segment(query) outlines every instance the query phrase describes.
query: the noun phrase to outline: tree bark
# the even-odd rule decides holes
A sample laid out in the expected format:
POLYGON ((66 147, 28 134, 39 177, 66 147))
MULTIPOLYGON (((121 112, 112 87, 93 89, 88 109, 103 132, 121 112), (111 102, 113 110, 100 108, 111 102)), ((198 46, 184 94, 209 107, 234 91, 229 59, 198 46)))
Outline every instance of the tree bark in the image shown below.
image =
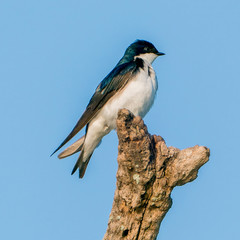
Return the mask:
POLYGON ((197 178, 197 174, 200 167, 208 161, 210 153, 209 149, 205 147, 196 145, 196 146, 182 150, 172 147, 167 147, 162 137, 154 135, 150 135, 143 121, 139 116, 135 117, 132 113, 125 109, 121 109, 118 114, 117 125, 117 132, 119 140, 119 145, 117 180, 113 204, 106 233, 103 240, 116 240, 120 239, 129 240, 153 240, 157 238, 161 222, 172 204, 171 193, 175 186, 180 186, 197 178))

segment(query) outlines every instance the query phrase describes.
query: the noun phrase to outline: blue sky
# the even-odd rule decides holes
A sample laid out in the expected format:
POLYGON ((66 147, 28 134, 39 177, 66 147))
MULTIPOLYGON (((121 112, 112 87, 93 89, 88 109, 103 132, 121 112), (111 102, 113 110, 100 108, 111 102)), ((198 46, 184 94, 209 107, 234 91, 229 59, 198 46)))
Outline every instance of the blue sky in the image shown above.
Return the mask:
POLYGON ((198 179, 182 187, 177 188, 172 192, 173 205, 162 223, 158 239, 179 240, 225 239, 238 240, 240 233, 239 226, 240 200, 239 153, 240 116, 239 109, 240 67, 239 0, 167 1, 79 1, 43 0, 19 1, 9 0, 0 2, 0 66, 1 142, 0 195, 0 238, 6 240, 19 239, 30 240, 101 239, 105 232, 112 203, 115 186, 115 176, 117 168, 117 137, 114 131, 105 137, 100 147, 95 151, 83 180, 79 180, 77 175, 70 175, 77 156, 59 161, 56 156, 48 157, 51 153, 67 135, 83 112, 98 83, 107 75, 121 57, 127 46, 137 39, 144 39, 152 42, 161 51, 167 55, 157 59, 153 65, 158 76, 159 84, 158 95, 154 105, 144 120, 150 133, 160 135, 165 139, 168 146, 174 146, 182 149, 199 144, 211 148, 211 160, 200 170, 198 179))

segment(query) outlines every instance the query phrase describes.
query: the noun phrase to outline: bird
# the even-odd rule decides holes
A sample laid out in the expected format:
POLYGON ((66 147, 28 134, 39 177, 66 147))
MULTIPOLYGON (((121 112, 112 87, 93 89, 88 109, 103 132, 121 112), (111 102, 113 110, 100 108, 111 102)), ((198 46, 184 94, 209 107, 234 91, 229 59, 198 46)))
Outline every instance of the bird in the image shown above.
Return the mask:
POLYGON ((123 56, 112 70, 100 83, 97 87, 85 110, 73 129, 70 133, 51 155, 51 156, 61 148, 70 140, 82 129, 86 126, 85 135, 83 136, 69 147, 58 155, 58 158, 65 158, 80 151, 80 154, 72 171, 73 175, 79 168, 79 178, 83 178, 90 159, 94 151, 100 144, 103 137, 108 134, 111 130, 116 129, 116 124, 117 114, 119 110, 125 108, 132 112, 135 115, 143 118, 150 109, 153 104, 156 94, 158 88, 158 84, 156 74, 152 66, 153 61, 159 56, 166 55, 163 53, 158 51, 152 43, 144 40, 135 40, 126 50, 123 56))

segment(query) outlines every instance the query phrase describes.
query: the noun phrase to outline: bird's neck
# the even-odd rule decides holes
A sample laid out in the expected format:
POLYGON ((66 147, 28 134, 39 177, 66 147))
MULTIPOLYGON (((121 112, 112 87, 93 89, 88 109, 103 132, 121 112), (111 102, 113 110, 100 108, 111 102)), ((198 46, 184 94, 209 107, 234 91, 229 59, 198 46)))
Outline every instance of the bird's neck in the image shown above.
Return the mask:
POLYGON ((141 54, 135 57, 136 58, 141 58, 144 62, 145 60, 148 64, 152 64, 154 60, 158 57, 156 54, 152 53, 143 53, 145 54, 141 54))
POLYGON ((125 63, 132 61, 137 58, 141 58, 142 60, 147 62, 147 63, 151 65, 153 62, 158 56, 156 54, 152 53, 143 53, 145 54, 140 54, 136 56, 134 56, 131 54, 125 54, 120 60, 116 66, 118 66, 125 63))
POLYGON ((134 60, 134 56, 125 54, 120 60, 117 64, 116 66, 119 66, 120 65, 134 60))

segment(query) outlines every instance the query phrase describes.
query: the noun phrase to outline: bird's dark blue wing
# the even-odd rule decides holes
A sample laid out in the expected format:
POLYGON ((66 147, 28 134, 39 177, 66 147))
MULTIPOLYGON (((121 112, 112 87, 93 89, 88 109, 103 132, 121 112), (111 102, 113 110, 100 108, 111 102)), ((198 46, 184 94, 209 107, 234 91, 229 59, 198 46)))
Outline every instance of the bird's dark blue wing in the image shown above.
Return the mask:
POLYGON ((53 153, 52 155, 57 151, 64 145, 80 131, 84 126, 90 122, 93 118, 106 103, 115 93, 121 89, 133 78, 137 71, 139 65, 138 61, 133 61, 116 66, 102 81, 98 86, 94 94, 90 100, 88 105, 86 109, 81 117, 71 132, 67 137, 53 153))
POLYGON ((114 68, 101 82, 98 86, 96 90, 97 91, 110 91, 113 86, 117 85, 117 82, 119 82, 115 80, 122 80, 123 75, 128 74, 126 73, 130 72, 136 68, 136 63, 132 61, 133 62, 125 63, 123 64, 114 68))

